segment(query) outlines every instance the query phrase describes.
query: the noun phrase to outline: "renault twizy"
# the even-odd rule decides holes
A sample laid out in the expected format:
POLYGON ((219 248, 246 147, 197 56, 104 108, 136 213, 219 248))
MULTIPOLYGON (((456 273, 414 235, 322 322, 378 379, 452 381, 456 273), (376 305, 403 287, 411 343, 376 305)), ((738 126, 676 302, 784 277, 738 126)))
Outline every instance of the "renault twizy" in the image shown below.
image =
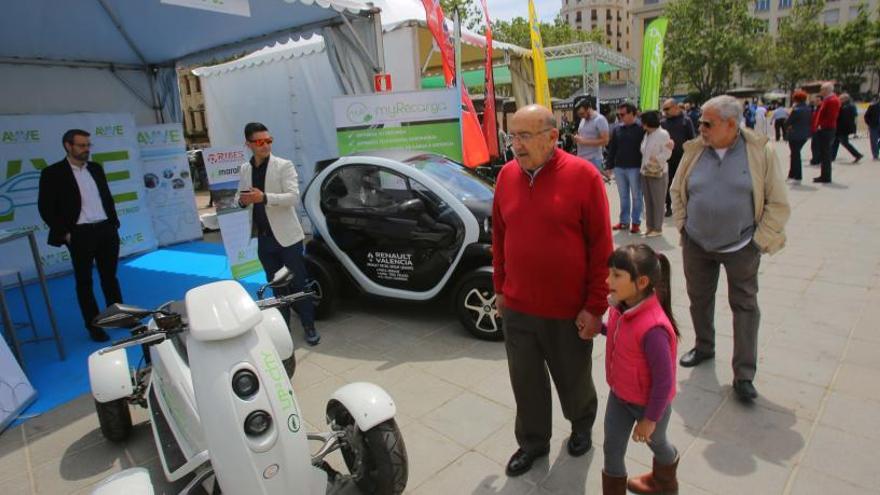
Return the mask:
POLYGON ((331 311, 341 280, 348 279, 350 284, 369 295, 422 302, 451 294, 456 314, 464 327, 479 339, 499 340, 503 337, 492 284, 491 217, 494 183, 444 156, 408 151, 382 151, 343 157, 329 163, 318 164, 315 176, 304 192, 304 207, 313 225, 314 237, 306 246, 306 259, 312 274, 320 286, 321 297, 317 310, 319 317, 331 311))

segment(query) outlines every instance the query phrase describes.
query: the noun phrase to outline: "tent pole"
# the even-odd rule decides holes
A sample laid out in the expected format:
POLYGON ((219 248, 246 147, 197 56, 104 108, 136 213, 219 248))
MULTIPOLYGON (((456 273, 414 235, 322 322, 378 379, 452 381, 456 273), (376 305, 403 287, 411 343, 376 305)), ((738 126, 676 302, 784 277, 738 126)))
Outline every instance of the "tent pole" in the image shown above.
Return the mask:
POLYGON ((144 66, 147 66, 147 62, 145 58, 123 27, 118 19, 107 4, 106 0, 97 0, 117 30, 144 66))
POLYGON ((380 9, 376 8, 373 15, 374 26, 374 30, 376 34, 376 41, 378 61, 378 65, 381 73, 385 72, 384 42, 384 32, 382 27, 380 9))
POLYGON ((381 72, 381 68, 377 64, 376 60, 367 48, 365 44, 344 13, 339 13, 344 23, 348 28, 351 32, 357 44, 361 50, 367 57, 370 62, 373 66, 374 71, 377 73, 381 72))

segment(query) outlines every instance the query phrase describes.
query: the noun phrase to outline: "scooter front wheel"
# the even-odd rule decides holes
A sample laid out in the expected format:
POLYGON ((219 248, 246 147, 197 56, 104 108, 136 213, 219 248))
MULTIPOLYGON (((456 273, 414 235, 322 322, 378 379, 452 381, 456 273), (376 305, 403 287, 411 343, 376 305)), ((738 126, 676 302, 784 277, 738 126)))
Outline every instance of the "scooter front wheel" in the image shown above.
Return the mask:
POLYGON ((114 442, 120 442, 126 440, 129 436, 132 430, 132 419, 128 403, 126 398, 122 398, 104 403, 99 402, 95 399, 95 406, 102 435, 108 440, 114 442))
POLYGON ((360 430, 345 407, 337 403, 328 413, 328 419, 345 432, 341 448, 341 453, 355 483, 362 492, 378 495, 399 495, 404 491, 408 477, 408 459, 402 435, 394 419, 387 420, 366 431, 360 430))

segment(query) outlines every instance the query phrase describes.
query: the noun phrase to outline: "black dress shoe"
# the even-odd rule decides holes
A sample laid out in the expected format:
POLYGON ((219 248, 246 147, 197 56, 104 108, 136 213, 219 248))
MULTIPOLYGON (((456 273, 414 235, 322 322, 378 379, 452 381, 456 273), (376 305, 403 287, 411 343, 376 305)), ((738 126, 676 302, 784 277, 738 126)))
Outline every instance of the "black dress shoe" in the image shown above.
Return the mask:
POLYGON ((106 342, 110 340, 109 336, 103 329, 99 328, 89 329, 90 338, 96 342, 106 342))
POLYGON ((831 180, 821 177, 817 177, 812 180, 813 183, 829 183, 832 181, 831 180))
POLYGON ((308 345, 313 346, 317 346, 320 342, 320 335, 314 327, 309 327, 304 329, 305 331, 305 339, 308 345))
POLYGON ((535 460, 549 454, 549 447, 544 450, 532 453, 519 449, 515 452, 508 462, 506 468, 506 474, 511 477, 518 476, 528 471, 532 466, 535 460))
POLYGON ((714 353, 705 353, 694 348, 693 348, 680 358, 679 363, 682 367, 693 367, 698 365, 704 361, 709 360, 714 358, 714 353))
POLYGON ((574 457, 578 457, 581 456, 590 450, 592 446, 591 434, 587 433, 578 433, 572 432, 572 433, 567 443, 567 448, 570 455, 574 457))
POLYGON ((734 380, 733 384, 733 388, 740 400, 747 401, 751 401, 758 397, 758 393, 753 384, 751 380, 734 380))

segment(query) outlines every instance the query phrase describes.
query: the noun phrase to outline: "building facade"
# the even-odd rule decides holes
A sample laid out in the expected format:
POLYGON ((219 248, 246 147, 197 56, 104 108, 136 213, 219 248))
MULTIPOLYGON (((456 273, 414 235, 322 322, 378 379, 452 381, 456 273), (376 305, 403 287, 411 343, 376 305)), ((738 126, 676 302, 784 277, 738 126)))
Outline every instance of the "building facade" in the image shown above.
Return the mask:
POLYGON ((200 79, 192 74, 188 69, 180 68, 178 72, 178 82, 181 99, 181 107, 184 117, 184 133, 186 141, 189 146, 196 145, 207 145, 209 141, 206 122, 204 96, 201 89, 200 79))
MULTIPOLYGON (((632 19, 631 10, 632 4, 637 0, 562 0, 562 5, 559 16, 575 29, 584 31, 599 30, 604 33, 606 48, 616 51, 625 55, 630 55, 632 48, 631 41, 632 19)), ((610 74, 610 80, 618 80, 627 76, 626 70, 610 74)))
MULTIPOLYGON (((642 56, 642 50, 645 28, 653 20, 663 15, 666 5, 672 0, 634 0, 631 11, 632 17, 632 31, 630 57, 640 63, 642 56)), ((857 16, 860 4, 865 4, 872 18, 876 18, 879 0, 826 0, 826 6, 823 12, 822 21, 827 25, 845 24, 857 16)), ((768 32, 775 36, 778 31, 780 19, 787 17, 798 0, 753 0, 750 4, 750 10, 755 17, 766 22, 768 32)), ((640 81, 640 73, 636 79, 640 81)))

